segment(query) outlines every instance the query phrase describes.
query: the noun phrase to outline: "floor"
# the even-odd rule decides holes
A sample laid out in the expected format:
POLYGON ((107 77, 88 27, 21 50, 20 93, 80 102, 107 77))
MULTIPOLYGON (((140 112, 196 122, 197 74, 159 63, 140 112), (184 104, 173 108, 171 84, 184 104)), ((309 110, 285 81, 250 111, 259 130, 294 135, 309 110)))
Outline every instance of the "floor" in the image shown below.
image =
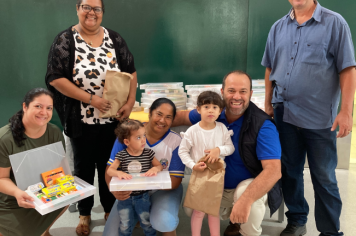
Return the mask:
MULTIPOLYGON (((350 164, 350 170, 337 170, 337 177, 339 184, 340 191, 343 203, 343 208, 341 218, 341 228, 345 235, 353 235, 356 231, 356 224, 354 223, 356 219, 356 202, 353 200, 356 195, 356 164, 350 164)), ((53 236, 75 236, 75 229, 78 222, 78 213, 70 213, 68 210, 54 225, 50 231, 53 236)), ((310 205, 310 217, 306 227, 308 231, 307 235, 314 236, 318 235, 318 231, 316 229, 314 218, 313 201, 314 197, 309 170, 305 168, 305 188, 306 198, 310 205)), ((92 222, 91 226, 92 230, 91 236, 97 236, 102 235, 105 222, 103 218, 104 214, 103 209, 98 200, 98 194, 96 194, 94 207, 92 211, 92 222)), ((285 226, 287 222, 279 223, 277 221, 277 213, 270 219, 268 216, 270 212, 266 212, 265 219, 262 225, 263 231, 262 236, 278 236, 285 226)), ((190 219, 184 213, 182 209, 179 215, 180 223, 177 229, 177 236, 186 236, 190 235, 190 219)), ((202 236, 209 235, 209 231, 207 221, 204 220, 202 232, 202 236)), ((229 222, 227 221, 221 221, 221 236, 229 222)), ((142 236, 144 235, 141 229, 135 229, 133 236, 142 236)), ((185 190, 189 180, 185 177, 184 182, 185 190)))

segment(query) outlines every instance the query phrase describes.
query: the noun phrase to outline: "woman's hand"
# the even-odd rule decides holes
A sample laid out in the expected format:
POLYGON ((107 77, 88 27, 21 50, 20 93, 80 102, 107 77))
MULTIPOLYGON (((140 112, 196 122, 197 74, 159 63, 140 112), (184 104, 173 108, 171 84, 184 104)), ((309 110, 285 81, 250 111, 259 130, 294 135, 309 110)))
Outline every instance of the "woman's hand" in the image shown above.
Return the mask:
POLYGON ((107 111, 111 108, 111 103, 107 100, 100 97, 96 95, 93 95, 92 98, 91 105, 96 108, 101 112, 105 113, 107 111))
POLYGON ((205 159, 206 162, 208 159, 208 163, 213 163, 217 161, 218 161, 220 154, 220 150, 217 146, 216 148, 208 150, 205 150, 205 153, 209 153, 208 154, 205 159))
POLYGON ((123 201, 129 198, 131 193, 133 192, 131 191, 116 191, 112 192, 112 193, 117 200, 123 201))
POLYGON ((133 107, 133 105, 132 105, 127 102, 125 105, 120 108, 116 115, 118 120, 121 120, 129 118, 131 112, 133 107))
POLYGON ((117 176, 121 181, 121 179, 128 180, 132 179, 132 175, 126 173, 122 171, 118 171, 117 176))
POLYGON ((25 192, 21 190, 18 190, 15 194, 14 196, 17 200, 17 202, 20 207, 27 208, 34 208, 36 207, 32 204, 26 201, 27 200, 32 202, 35 200, 25 192))
POLYGON ((200 162, 198 163, 195 165, 194 165, 193 169, 194 171, 203 172, 207 167, 207 166, 204 162, 200 162))
POLYGON ((156 176, 159 171, 161 170, 157 169, 159 168, 153 167, 145 173, 144 172, 144 176, 150 177, 151 176, 156 176))

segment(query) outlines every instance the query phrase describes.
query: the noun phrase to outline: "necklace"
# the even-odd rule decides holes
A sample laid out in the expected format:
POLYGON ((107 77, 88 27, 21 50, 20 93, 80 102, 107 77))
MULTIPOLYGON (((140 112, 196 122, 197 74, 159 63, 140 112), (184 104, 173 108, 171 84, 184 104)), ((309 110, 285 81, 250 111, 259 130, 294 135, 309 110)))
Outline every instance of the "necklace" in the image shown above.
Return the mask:
MULTIPOLYGON (((81 28, 78 24, 78 28, 82 35, 83 34, 86 36, 88 36, 81 28)), ((89 43, 87 40, 85 40, 87 44, 89 44, 91 47, 93 44, 92 39, 89 43)), ((95 36, 96 37, 100 32, 100 27, 98 31, 96 34, 91 35, 91 36, 95 36)))

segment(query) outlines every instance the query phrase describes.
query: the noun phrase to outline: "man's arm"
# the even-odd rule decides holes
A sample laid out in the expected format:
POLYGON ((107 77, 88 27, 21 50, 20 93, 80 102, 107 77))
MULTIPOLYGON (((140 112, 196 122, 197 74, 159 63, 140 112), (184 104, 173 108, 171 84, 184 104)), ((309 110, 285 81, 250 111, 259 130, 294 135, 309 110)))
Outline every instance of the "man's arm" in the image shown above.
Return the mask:
POLYGON ((347 136, 350 132, 352 128, 352 122, 353 124, 352 117, 353 103, 356 85, 356 70, 354 66, 343 69, 340 74, 340 84, 342 96, 341 109, 335 120, 331 129, 333 132, 339 125, 339 132, 337 138, 342 137, 340 138, 347 136))
POLYGON ((263 170, 253 181, 247 188, 241 196, 235 203, 230 216, 231 223, 247 223, 252 204, 257 200, 262 197, 267 193, 268 193, 281 177, 281 161, 278 159, 271 159, 269 160, 261 160, 263 170))
POLYGON ((274 115, 274 113, 271 101, 272 101, 272 96, 273 92, 272 83, 269 79, 271 71, 271 68, 266 67, 265 76, 265 111, 269 116, 273 117, 274 115))
POLYGON ((190 122, 189 115, 190 111, 178 111, 176 114, 175 118, 172 124, 172 127, 183 126, 190 126, 193 124, 190 122))

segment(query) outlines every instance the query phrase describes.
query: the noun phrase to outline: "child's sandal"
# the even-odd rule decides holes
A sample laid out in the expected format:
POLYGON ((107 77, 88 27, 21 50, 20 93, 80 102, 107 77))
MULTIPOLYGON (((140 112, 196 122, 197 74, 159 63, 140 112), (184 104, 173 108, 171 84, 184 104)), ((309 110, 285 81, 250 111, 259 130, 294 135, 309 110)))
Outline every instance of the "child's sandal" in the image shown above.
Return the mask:
POLYGON ((80 221, 76 229, 76 232, 78 236, 88 236, 90 233, 90 229, 91 217, 90 215, 88 216, 79 216, 80 220, 80 221))

